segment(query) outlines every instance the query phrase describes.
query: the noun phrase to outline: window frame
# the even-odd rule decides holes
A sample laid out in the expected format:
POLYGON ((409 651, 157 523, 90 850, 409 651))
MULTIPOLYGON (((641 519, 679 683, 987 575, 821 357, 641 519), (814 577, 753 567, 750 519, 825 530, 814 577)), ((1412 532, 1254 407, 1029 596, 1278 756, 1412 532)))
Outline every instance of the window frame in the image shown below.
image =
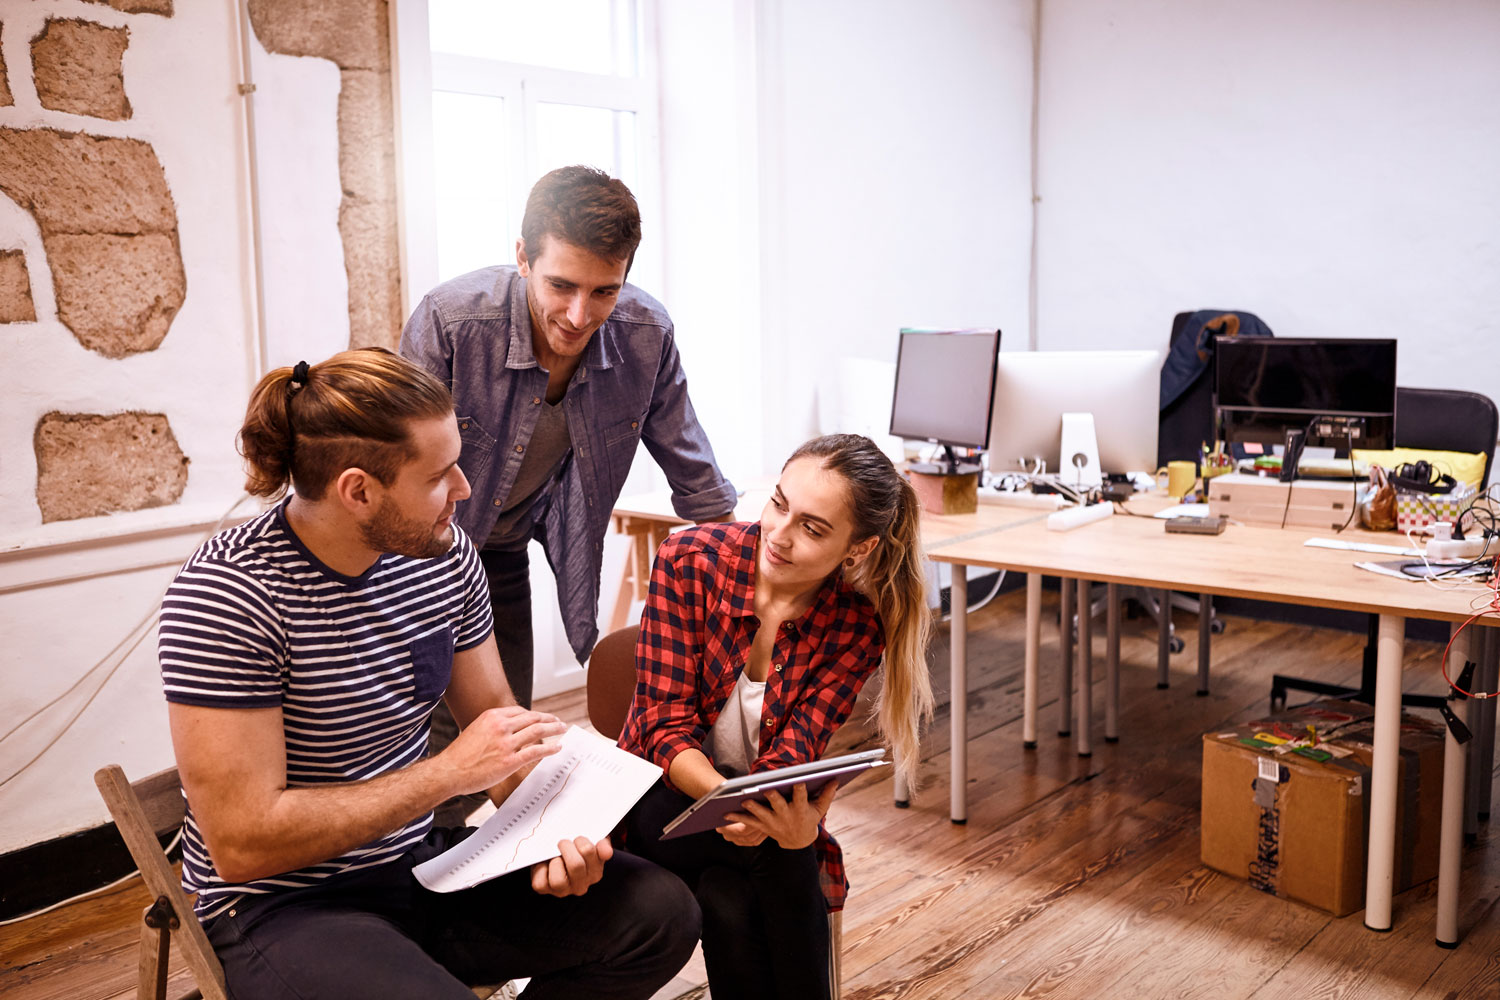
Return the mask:
MULTIPOLYGON (((396 119, 397 183, 401 291, 404 315, 409 316, 422 296, 439 282, 437 243, 437 208, 432 93, 438 90, 502 98, 504 106, 508 174, 517 189, 505 194, 512 201, 517 227, 526 194, 540 173, 535 125, 538 104, 567 104, 634 114, 636 125, 636 176, 629 181, 641 209, 643 230, 654 235, 663 232, 657 0, 635 0, 638 40, 637 75, 630 77, 589 73, 430 51, 428 0, 395 0, 391 7, 393 105, 396 119)), ((632 280, 645 273, 651 280, 658 297, 664 268, 661 240, 645 239, 632 269, 632 280)), ((513 263, 512 248, 496 247, 495 264, 513 263)))

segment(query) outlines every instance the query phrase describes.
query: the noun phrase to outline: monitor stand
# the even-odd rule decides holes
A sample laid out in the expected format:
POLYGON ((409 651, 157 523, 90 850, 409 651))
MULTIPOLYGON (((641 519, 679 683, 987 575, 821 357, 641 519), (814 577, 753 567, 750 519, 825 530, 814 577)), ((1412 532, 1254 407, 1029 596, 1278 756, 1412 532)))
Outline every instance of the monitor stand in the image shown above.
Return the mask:
POLYGON ((1094 418, 1091 412, 1069 412, 1061 414, 1061 428, 1060 465, 1057 471, 1058 479, 1066 485, 1085 491, 1102 486, 1102 480, 1094 418))
POLYGON ((935 463, 912 463, 908 465, 909 471, 935 476, 960 476, 977 474, 981 467, 976 463, 960 462, 951 445, 944 445, 942 460, 935 463))

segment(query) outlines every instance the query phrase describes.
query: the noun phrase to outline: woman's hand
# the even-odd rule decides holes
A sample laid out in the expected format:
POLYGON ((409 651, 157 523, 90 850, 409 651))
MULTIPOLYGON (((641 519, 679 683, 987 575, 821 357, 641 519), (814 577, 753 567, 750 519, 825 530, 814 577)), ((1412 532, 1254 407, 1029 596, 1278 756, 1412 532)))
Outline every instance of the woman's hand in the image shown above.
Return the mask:
POLYGON ((808 846, 815 841, 820 823, 830 809, 839 787, 837 781, 830 781, 815 800, 809 800, 805 783, 794 785, 792 799, 788 802, 776 789, 767 792, 767 804, 749 800, 743 804, 743 811, 729 813, 725 817, 734 823, 718 828, 718 832, 731 842, 745 846, 754 846, 770 836, 784 849, 793 850, 808 846))

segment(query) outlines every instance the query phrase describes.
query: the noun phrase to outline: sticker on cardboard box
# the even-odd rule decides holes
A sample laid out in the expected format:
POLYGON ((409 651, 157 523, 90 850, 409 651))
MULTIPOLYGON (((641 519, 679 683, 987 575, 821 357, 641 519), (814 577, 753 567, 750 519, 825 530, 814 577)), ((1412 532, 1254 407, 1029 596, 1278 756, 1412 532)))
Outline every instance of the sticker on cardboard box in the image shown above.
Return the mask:
POLYGON ((1258 772, 1257 777, 1270 782, 1278 783, 1280 779, 1280 763, 1273 758, 1262 757, 1257 759, 1258 772))

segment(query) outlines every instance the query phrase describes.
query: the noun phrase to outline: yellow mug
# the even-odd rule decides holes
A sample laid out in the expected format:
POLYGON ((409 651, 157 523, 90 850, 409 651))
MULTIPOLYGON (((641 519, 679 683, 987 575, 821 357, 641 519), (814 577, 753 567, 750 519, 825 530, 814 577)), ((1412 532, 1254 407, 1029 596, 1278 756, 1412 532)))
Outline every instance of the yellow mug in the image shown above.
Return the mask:
POLYGON ((1196 462, 1184 460, 1170 461, 1167 466, 1167 491, 1170 496, 1179 500, 1192 491, 1198 477, 1198 467, 1196 462))

